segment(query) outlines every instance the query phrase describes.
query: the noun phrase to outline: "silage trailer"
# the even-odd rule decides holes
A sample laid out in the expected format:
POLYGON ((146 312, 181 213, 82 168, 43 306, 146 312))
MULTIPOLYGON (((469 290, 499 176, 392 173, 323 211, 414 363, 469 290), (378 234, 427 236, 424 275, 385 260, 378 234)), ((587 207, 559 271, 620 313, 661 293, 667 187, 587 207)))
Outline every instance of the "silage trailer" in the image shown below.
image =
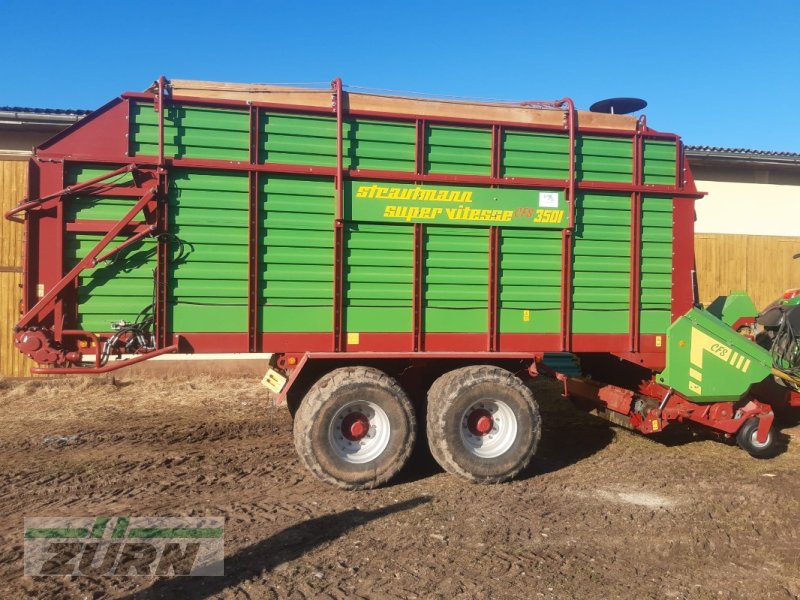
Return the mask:
POLYGON ((698 306, 694 284, 693 222, 697 192, 679 137, 650 128, 643 116, 576 110, 572 101, 502 103, 392 96, 343 89, 340 79, 323 89, 168 80, 162 77, 144 93, 124 93, 37 148, 30 162, 27 198, 5 216, 24 223, 25 239, 21 317, 14 331, 16 347, 41 365, 35 372, 58 374, 107 372, 167 353, 273 353, 264 380, 293 413, 295 444, 304 464, 321 479, 352 490, 386 483, 408 460, 419 430, 424 428, 432 454, 445 470, 472 481, 499 482, 517 475, 535 453, 540 434, 540 412, 525 379, 547 374, 562 382, 565 395, 621 425, 649 434, 683 421, 734 439, 754 456, 769 455, 775 447, 774 405, 800 405, 797 372, 698 306))

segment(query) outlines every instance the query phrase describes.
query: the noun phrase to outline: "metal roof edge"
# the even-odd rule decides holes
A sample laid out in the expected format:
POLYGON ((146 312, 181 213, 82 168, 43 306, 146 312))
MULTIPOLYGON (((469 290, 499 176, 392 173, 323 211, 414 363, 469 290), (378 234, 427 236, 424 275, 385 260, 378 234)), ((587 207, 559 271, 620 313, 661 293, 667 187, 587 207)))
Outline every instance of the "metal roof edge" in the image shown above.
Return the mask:
POLYGON ((698 146, 686 145, 685 150, 686 156, 691 160, 698 162, 703 161, 717 161, 742 164, 747 163, 758 165, 791 166, 800 165, 800 153, 758 150, 742 148, 729 148, 706 146, 698 146))
POLYGON ((0 124, 11 126, 65 126, 79 121, 92 112, 83 110, 41 109, 33 108, 0 106, 0 124))

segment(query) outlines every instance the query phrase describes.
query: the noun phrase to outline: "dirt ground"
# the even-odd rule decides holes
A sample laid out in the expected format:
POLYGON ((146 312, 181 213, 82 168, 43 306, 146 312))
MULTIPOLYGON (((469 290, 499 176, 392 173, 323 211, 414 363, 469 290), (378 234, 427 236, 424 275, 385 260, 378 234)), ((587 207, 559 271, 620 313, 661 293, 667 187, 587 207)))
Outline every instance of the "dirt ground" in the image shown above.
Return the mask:
POLYGON ((293 448, 288 411, 272 407, 262 387, 252 378, 147 379, 122 376, 0 382, 0 454, 2 485, 0 496, 0 598, 535 598, 755 598, 800 599, 800 437, 791 438, 785 452, 771 460, 754 460, 735 447, 682 434, 659 441, 639 436, 572 410, 549 382, 534 386, 543 411, 543 440, 532 465, 516 482, 494 486, 469 485, 442 472, 422 453, 392 486, 368 492, 344 492, 319 482, 301 468, 293 448), (143 578, 23 577, 23 516, 87 516, 92 515, 225 516, 225 573, 224 577, 143 578))

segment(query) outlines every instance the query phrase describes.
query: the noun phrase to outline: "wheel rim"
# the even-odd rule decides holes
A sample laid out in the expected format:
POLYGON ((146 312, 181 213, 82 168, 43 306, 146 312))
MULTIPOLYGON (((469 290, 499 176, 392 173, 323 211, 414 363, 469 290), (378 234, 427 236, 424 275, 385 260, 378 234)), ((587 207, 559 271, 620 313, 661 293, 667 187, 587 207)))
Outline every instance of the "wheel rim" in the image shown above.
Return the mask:
POLYGON ((750 443, 753 448, 758 449, 763 449, 769 446, 771 442, 772 432, 768 431, 767 437, 764 443, 758 442, 758 429, 756 426, 750 436, 750 443))
POLYGON ((501 455, 511 448, 517 438, 517 419, 512 409, 505 402, 487 398, 476 401, 463 412, 460 429, 461 439, 466 449, 472 454, 481 458, 493 458, 501 455))
POLYGON ((332 420, 329 429, 329 442, 331 447, 336 455, 347 462, 355 464, 361 464, 369 462, 381 455, 388 445, 391 431, 389 419, 385 411, 374 402, 358 400, 346 404, 337 411, 332 420))

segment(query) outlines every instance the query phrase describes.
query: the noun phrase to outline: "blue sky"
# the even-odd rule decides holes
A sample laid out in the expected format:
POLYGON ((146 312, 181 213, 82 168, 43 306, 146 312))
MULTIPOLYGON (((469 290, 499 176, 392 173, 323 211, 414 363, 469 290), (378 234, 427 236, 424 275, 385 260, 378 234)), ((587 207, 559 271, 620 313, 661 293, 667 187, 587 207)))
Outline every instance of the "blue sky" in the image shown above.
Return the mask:
POLYGON ((572 97, 580 109, 610 96, 639 96, 650 102, 646 112, 651 127, 681 134, 686 143, 800 152, 800 2, 790 0, 750 2, 735 0, 576 2, 442 0, 391 2, 351 0, 338 2, 304 1, 175 2, 140 0, 133 2, 42 2, 0 0, 0 36, 4 50, 0 104, 64 108, 95 108, 123 91, 144 89, 159 73, 176 78, 253 82, 327 82, 337 75, 350 85, 436 94, 516 100, 572 97))

